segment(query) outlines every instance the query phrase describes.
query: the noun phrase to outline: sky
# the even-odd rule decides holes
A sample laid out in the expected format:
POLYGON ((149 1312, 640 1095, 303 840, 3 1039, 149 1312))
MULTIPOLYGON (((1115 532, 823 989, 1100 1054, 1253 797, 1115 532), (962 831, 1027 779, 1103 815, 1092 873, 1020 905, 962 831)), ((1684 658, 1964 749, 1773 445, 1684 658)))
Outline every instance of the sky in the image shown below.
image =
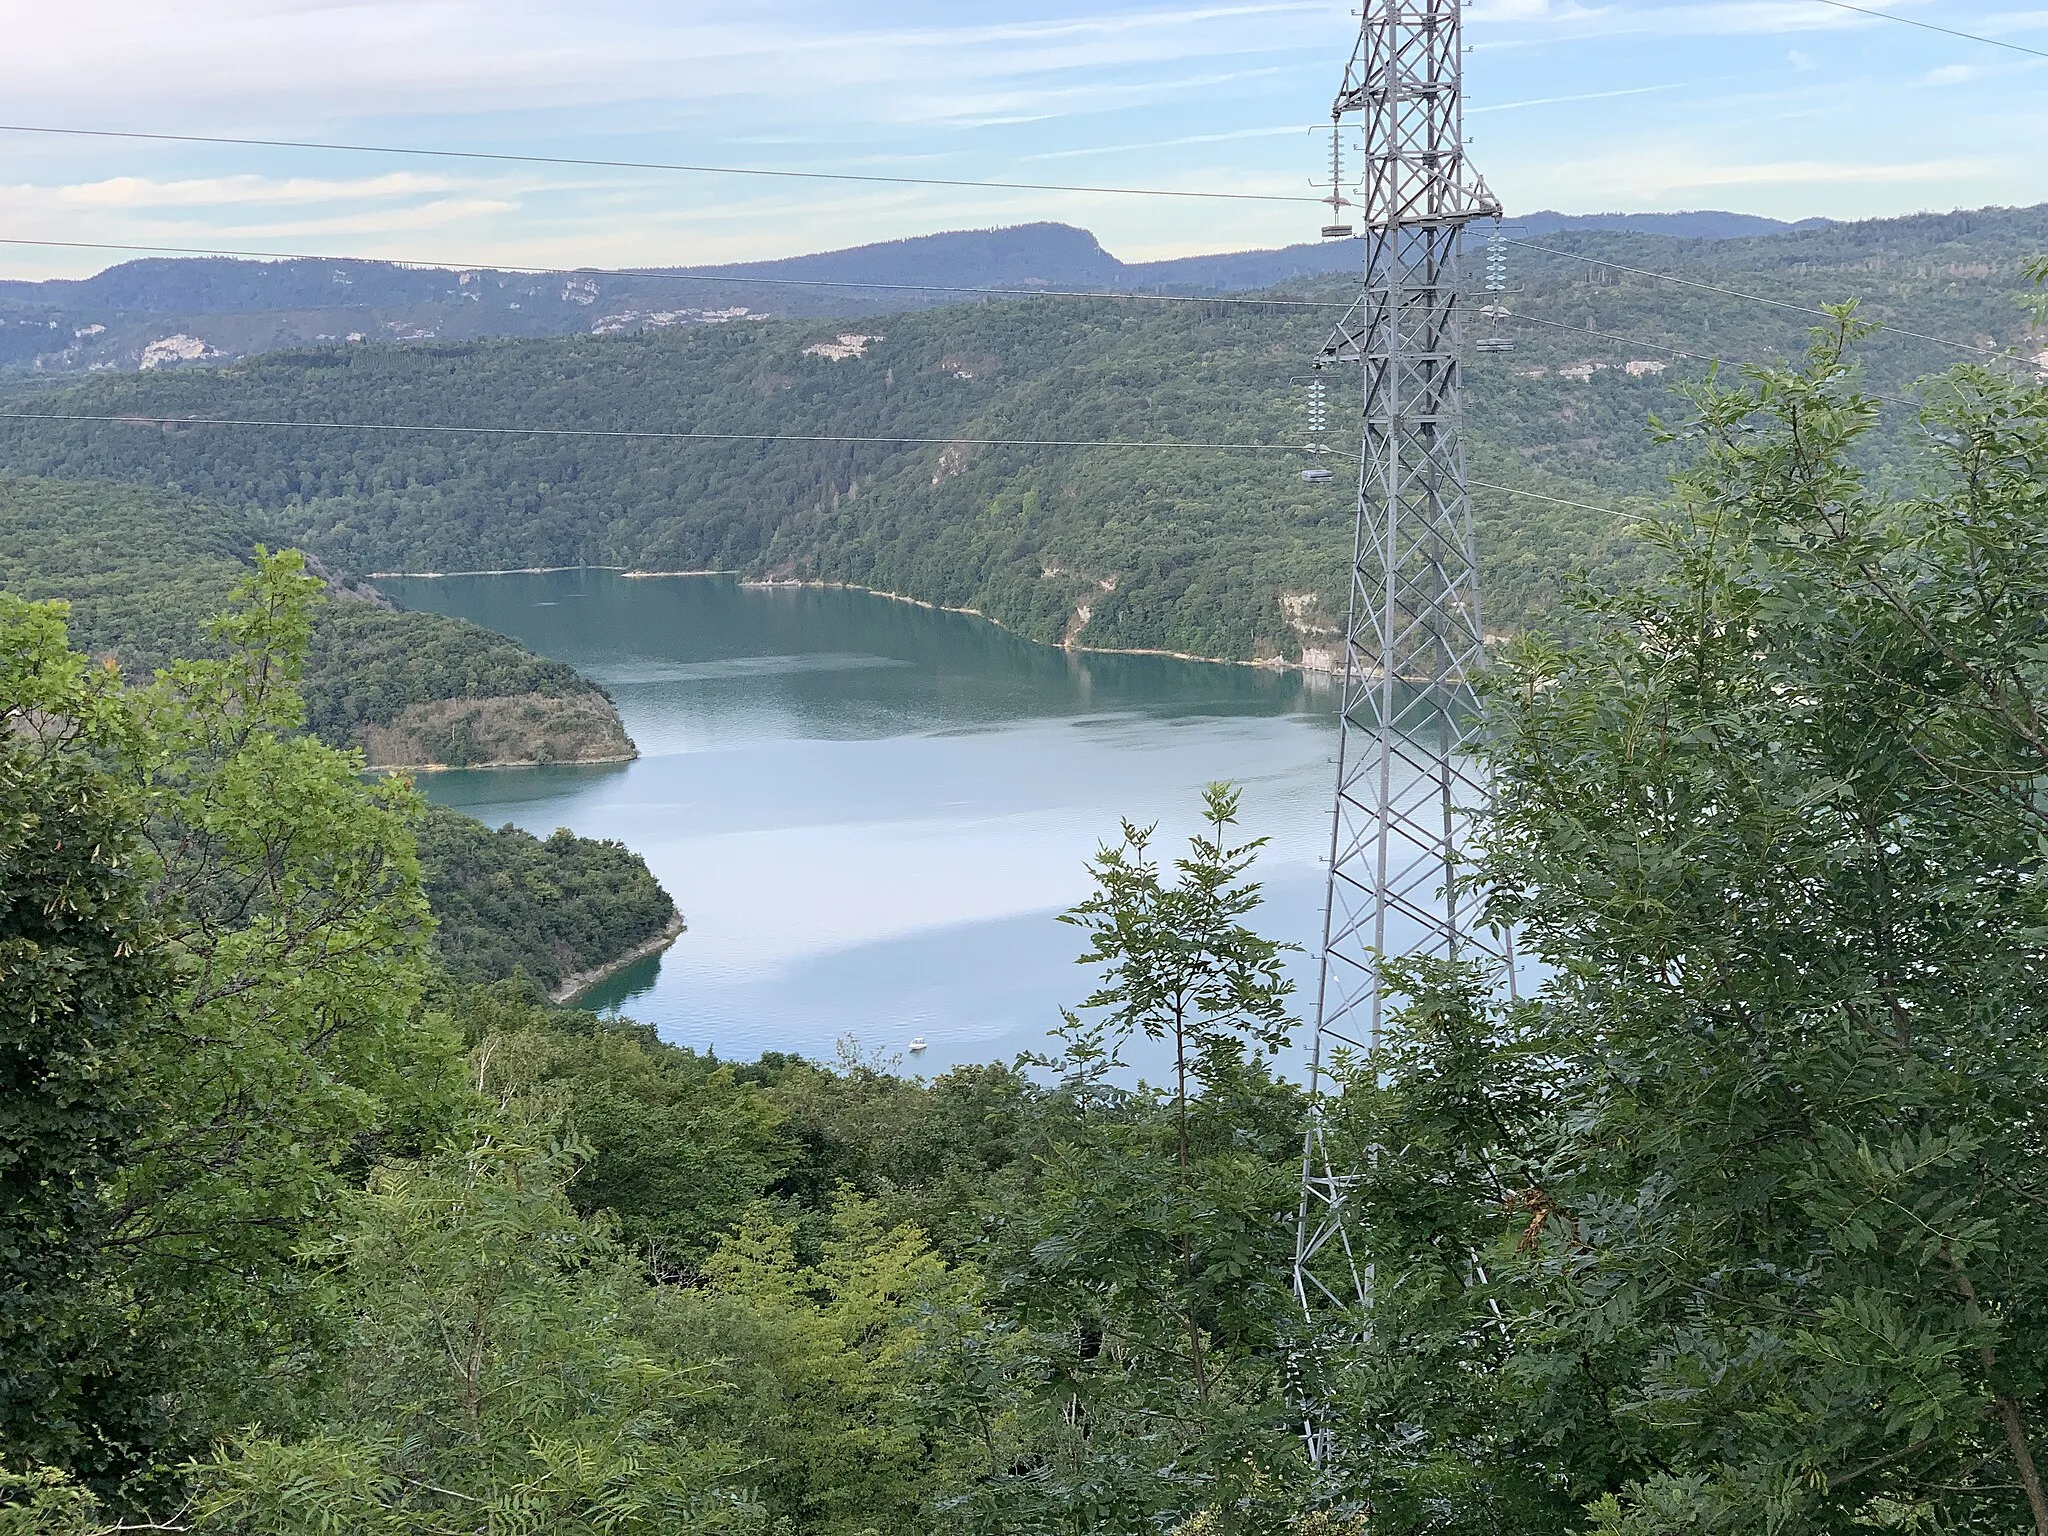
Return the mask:
MULTIPOLYGON (((1130 3, 1082 0, 874 0, 860 5, 747 0, 82 0, 60 5, 1 0, 0 98, 9 124, 934 177, 1298 194, 1326 172, 1327 113, 1357 26, 1344 0, 1130 3)), ((2048 61, 1798 0, 1474 0, 1467 12, 1467 126, 1474 160, 1511 213, 1720 208, 1778 216, 1852 218, 2048 199, 2048 61)), ((377 257, 452 265, 668 265, 767 258, 930 232, 1050 219, 1081 225, 1129 261, 1312 240, 1323 210, 1306 205, 974 189, 878 186, 0 132, 0 234, 7 238, 377 257)), ((2048 50, 2048 11, 1975 0, 1889 0, 1895 12, 2048 50)), ((124 258, 117 251, 0 245, 0 276, 81 276, 124 258)))

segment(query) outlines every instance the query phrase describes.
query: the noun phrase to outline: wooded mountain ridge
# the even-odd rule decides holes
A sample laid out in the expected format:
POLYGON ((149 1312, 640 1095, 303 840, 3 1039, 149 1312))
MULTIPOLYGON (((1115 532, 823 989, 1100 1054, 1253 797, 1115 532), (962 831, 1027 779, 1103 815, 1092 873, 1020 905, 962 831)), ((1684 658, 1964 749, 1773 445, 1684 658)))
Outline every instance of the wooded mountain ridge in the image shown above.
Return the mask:
MULTIPOLYGON (((240 510, 268 534, 356 573, 595 564, 848 583, 981 612, 1037 640, 1242 659, 1313 660, 1341 618, 1352 518, 1344 458, 1333 483, 1304 485, 1305 374, 1349 297, 1344 279, 1294 284, 1284 305, 1028 299, 962 304, 871 321, 760 320, 603 336, 324 348, 272 354, 231 365, 99 377, 18 401, 18 409, 109 420, 0 420, 0 465, 22 473, 170 486, 240 510), (493 429, 456 434, 149 423, 179 417, 493 429)), ((1644 234, 1560 232, 1514 250, 1505 351, 1474 352, 1468 370, 1469 453, 1492 625, 1512 628, 1550 603, 1574 568, 1620 577, 1642 568, 1628 522, 1664 485, 1680 447, 1654 441, 1647 420, 1718 359, 1732 366, 1797 356, 1822 304, 1856 297, 1867 317, 1890 324, 1859 349, 1860 367, 1903 417, 1913 381, 1960 360, 2040 350, 2017 300, 2020 261, 2048 243, 2047 207, 1842 225, 1758 239, 1682 243, 1644 234)), ((1888 430, 1870 458, 1887 485, 1911 482, 1919 437, 1888 430)), ((1338 373, 1329 446, 1341 453, 1354 441, 1338 373)))
MULTIPOLYGON (((1090 232, 1055 222, 948 232, 778 260, 633 272, 472 269, 365 260, 152 257, 118 264, 88 279, 0 282, 0 368, 59 374, 103 368, 152 368, 235 358, 281 347, 362 340, 395 341, 600 333, 765 316, 786 318, 890 313, 956 302, 958 287, 1089 288, 1189 293, 1245 291, 1356 268, 1362 258, 1356 239, 1128 264, 1108 253, 1090 232)), ((1546 234, 1569 229, 1631 230, 1686 240, 1750 237, 1827 225, 1825 219, 1790 223, 1720 211, 1569 216, 1543 210, 1514 220, 1517 233, 1546 234)))

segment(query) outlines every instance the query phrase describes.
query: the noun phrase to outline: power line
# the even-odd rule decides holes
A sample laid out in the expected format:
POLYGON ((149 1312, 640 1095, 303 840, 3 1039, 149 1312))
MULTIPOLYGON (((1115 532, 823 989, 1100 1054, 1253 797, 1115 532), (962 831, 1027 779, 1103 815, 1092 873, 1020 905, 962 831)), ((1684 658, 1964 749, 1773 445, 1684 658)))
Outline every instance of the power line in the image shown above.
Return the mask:
POLYGON ((502 163, 652 171, 809 181, 1191 199, 1215 201, 1315 204, 1321 200, 1307 195, 1069 184, 744 167, 383 145, 15 124, 0 124, 0 133, 37 134, 134 141, 291 149, 502 163))
POLYGON ((1924 30, 1985 44, 2048 60, 2048 52, 2003 40, 1939 25, 1895 13, 1872 9, 1849 3, 1845 0, 1813 0, 1813 2, 1841 10, 1879 19, 1889 20, 1924 30))
MULTIPOLYGON (((1828 312, 1817 307, 1757 295, 1704 282, 1555 249, 1523 240, 1502 236, 1504 243, 1566 259, 1775 307, 1832 319, 1828 312)), ((1908 330, 1880 322, 1875 329, 1935 344, 1982 355, 2006 358, 2009 352, 1908 330)))
POLYGON ((1505 494, 1576 508, 1604 513, 1619 518, 1633 515, 1616 509, 1579 501, 1556 497, 1517 488, 1499 485, 1476 479, 1468 479, 1467 485, 1505 494))
POLYGON ((666 441, 780 442, 905 446, 1146 449, 1201 451, 1301 452, 1301 445, 1282 443, 977 438, 948 436, 769 433, 741 433, 682 430, 566 428, 522 426, 472 426, 426 423, 379 423, 300 421, 287 419, 156 416, 139 413, 113 415, 1 410, 0 419, 55 421, 163 427, 182 426, 246 427, 303 430, 666 441))
MULTIPOLYGON (((523 163, 895 185, 909 185, 1319 205, 1323 199, 1297 194, 1271 194, 901 176, 617 160, 412 147, 13 124, 0 124, 0 133, 43 134, 121 140, 295 149, 511 163, 523 163)), ((1825 316, 1820 309, 1563 251, 1504 236, 1506 243, 1552 255, 1790 310, 1825 316)), ((280 253, 269 255, 189 248, 9 239, 2 244, 214 255, 244 254, 259 259, 355 259, 280 253)), ((910 291, 1007 292, 993 289, 952 289, 939 286, 835 283, 828 280, 728 279, 717 280, 805 286, 897 288, 910 291)), ((1070 292, 1059 297, 1112 297, 1251 304, 1286 302, 1306 308, 1313 302, 1239 299, 1201 299, 1197 296, 1125 295, 1070 292)), ((2008 353, 1881 324, 1880 330, 1980 355, 2006 357, 2008 353)), ((624 270, 619 275, 711 281, 704 275, 624 270)), ((565 269, 501 267, 496 270, 552 272, 565 269)), ((1815 0, 1860 11, 1842 0, 1815 0)), ((1868 14, 1924 25, 1874 10, 1868 14)), ((1018 296, 1037 296, 1042 291, 1020 290, 1018 296)), ((487 262, 472 269, 492 269, 487 262)))
POLYGON ((1131 290, 1090 291, 820 279, 777 278, 651 268, 547 267, 485 262, 458 262, 409 258, 342 256, 319 253, 0 237, 0 246, 13 246, 267 260, 380 263, 402 267, 455 271, 492 271, 544 276, 604 276, 669 281, 789 287, 947 293, 998 297, 1057 298, 1334 309, 1348 308, 1345 302, 1281 298, 1256 298, 1184 294, 1154 294, 1131 290))

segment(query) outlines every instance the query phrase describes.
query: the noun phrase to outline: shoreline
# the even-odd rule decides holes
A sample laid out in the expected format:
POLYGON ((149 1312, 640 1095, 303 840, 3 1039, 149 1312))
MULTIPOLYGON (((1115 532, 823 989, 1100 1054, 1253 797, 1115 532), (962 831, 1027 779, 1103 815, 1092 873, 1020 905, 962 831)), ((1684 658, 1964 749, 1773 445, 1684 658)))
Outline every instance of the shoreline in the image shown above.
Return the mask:
MULTIPOLYGON (((976 608, 944 604, 850 582, 815 579, 751 577, 729 569, 654 570, 608 565, 582 565, 457 571, 388 571, 371 573, 363 579, 445 579, 453 577, 559 573, 582 570, 612 572, 627 580, 735 576, 740 587, 753 590, 802 589, 852 591, 933 611, 968 615, 1014 635, 1007 625, 976 608)), ((1313 666, 1302 660, 1221 658, 1160 648, 1094 646, 1076 641, 1042 642, 1019 636, 1030 643, 1071 653, 1147 656, 1276 672, 1297 671, 1308 677, 1336 678, 1336 669, 1313 666)), ((518 762, 462 765, 483 768, 540 765, 518 762)), ((448 765, 417 765, 418 771, 443 771, 448 765)), ((626 761, 632 759, 590 759, 594 762, 626 761)))
POLYGON ((410 764, 365 764, 364 772, 417 774, 476 770, 539 767, 576 767, 617 765, 637 761, 640 754, 636 749, 633 753, 593 758, 542 761, 534 759, 499 760, 462 764, 424 763, 410 764))
POLYGON ((735 570, 720 568, 681 570, 654 570, 623 566, 586 564, 537 567, 474 569, 449 571, 433 570, 418 571, 392 570, 369 572, 361 579, 368 581, 397 579, 430 580, 477 576, 499 576, 517 574, 554 574, 581 571, 598 571, 618 574, 625 579, 645 579, 675 577, 737 576, 742 574, 735 570))
POLYGON ((659 934, 599 967, 571 974, 549 993, 551 1001, 558 1005, 568 1005, 612 976, 638 962, 663 951, 687 930, 687 923, 679 911, 659 934))
POLYGON ((934 611, 969 615, 1009 633, 1006 625, 975 608, 946 605, 894 592, 862 586, 854 583, 804 579, 742 578, 737 584, 743 588, 762 590, 801 588, 810 589, 852 591, 934 611))
MULTIPOLYGON (((1028 643, 1067 652, 1106 655, 1152 656, 1194 662, 1278 672, 1293 670, 1315 677, 1337 677, 1336 669, 1311 666, 1300 660, 1221 658, 1158 648, 1092 646, 1075 641, 1043 642, 1020 636, 1028 643)), ((742 578, 737 585, 751 589, 801 588, 852 591, 931 610, 971 616, 1013 635, 1006 625, 976 608, 943 604, 849 582, 802 579, 742 578)))
POLYGON ((442 579, 471 576, 498 576, 514 574, 550 574, 584 570, 610 571, 624 573, 625 567, 597 565, 562 565, 562 566, 441 571, 384 571, 368 573, 363 579, 369 581, 384 579, 442 579))

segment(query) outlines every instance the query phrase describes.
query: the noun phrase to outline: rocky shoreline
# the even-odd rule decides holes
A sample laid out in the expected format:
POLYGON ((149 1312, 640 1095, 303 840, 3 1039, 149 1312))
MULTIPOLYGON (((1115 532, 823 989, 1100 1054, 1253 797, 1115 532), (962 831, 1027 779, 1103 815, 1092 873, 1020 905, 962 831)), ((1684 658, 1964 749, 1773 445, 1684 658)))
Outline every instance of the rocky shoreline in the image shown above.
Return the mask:
POLYGON ((665 950, 688 928, 682 915, 678 912, 659 934, 599 967, 567 976, 550 994, 551 1000, 559 1006, 569 1004, 605 980, 639 961, 665 950))

